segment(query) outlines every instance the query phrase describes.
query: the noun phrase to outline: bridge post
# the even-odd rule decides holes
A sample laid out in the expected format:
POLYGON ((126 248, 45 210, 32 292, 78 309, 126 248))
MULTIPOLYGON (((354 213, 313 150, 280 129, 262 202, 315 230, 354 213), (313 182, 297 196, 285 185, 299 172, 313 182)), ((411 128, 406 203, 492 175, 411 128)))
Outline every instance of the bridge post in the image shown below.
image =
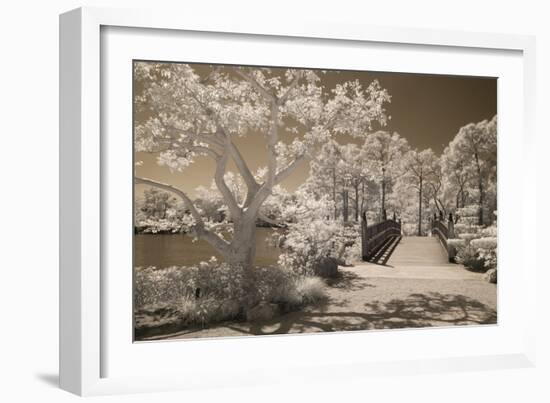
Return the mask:
POLYGON ((396 221, 396 214, 397 213, 393 212, 393 221, 396 221))
POLYGON ((385 207, 382 211, 382 220, 385 221, 387 220, 387 213, 385 207))
POLYGON ((363 262, 368 260, 368 255, 367 224, 367 220, 366 213, 364 210, 361 216, 362 220, 361 221, 361 244, 362 248, 361 253, 363 262))
POLYGON ((448 222, 448 238, 450 239, 455 238, 454 223, 453 217, 452 213, 449 213, 448 222))
MULTIPOLYGON (((454 222, 452 213, 449 213, 448 222, 447 229, 448 227, 447 240, 452 239, 456 237, 454 227, 454 222)), ((450 245, 447 242, 447 250, 448 254, 449 262, 455 262, 456 253, 456 249, 454 246, 450 245)))

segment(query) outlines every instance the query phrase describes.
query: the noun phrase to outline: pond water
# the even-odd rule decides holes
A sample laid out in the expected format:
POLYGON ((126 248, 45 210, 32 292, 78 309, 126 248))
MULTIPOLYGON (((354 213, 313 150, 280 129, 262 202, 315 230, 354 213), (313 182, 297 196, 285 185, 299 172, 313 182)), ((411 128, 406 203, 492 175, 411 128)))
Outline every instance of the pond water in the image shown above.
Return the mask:
MULTIPOLYGON (((207 242, 200 240, 193 242, 193 238, 184 234, 136 234, 134 237, 134 266, 155 266, 159 268, 167 267, 176 265, 181 266, 193 265, 203 261, 209 260, 211 256, 215 256, 221 261, 221 257, 207 242)), ((256 255, 255 264, 262 266, 274 264, 277 260, 280 253, 280 249, 274 245, 271 239, 276 230, 269 228, 257 228, 256 241, 256 255)))

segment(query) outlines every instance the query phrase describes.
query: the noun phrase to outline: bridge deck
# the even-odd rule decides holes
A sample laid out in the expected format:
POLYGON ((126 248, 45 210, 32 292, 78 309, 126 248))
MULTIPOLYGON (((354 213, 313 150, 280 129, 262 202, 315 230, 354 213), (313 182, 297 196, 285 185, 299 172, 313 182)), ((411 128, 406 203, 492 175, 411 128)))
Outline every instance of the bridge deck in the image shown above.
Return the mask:
POLYGON ((365 274, 371 277, 434 279, 476 280, 481 278, 481 274, 468 271, 461 265, 448 262, 448 257, 438 238, 434 237, 403 237, 390 257, 386 265, 378 265, 364 262, 357 265, 367 270, 365 274))
POLYGON ((437 265, 445 265, 449 263, 447 255, 445 251, 437 237, 422 237, 412 236, 410 237, 403 237, 401 241, 389 259, 388 264, 394 266, 437 265))

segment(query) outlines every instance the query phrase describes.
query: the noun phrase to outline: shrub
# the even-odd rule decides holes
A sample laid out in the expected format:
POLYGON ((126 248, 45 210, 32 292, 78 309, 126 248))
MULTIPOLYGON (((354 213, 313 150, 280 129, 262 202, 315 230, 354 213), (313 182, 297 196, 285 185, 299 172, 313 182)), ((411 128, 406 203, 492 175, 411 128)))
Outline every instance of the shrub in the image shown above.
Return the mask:
POLYGON ((166 219, 159 219, 149 218, 140 221, 136 223, 136 228, 138 232, 143 233, 149 233, 153 234, 162 233, 179 233, 182 227, 182 224, 172 220, 166 219))
POLYGON ((472 248, 476 250, 478 256, 484 263, 484 267, 488 269, 496 268, 497 262, 497 238, 493 237, 482 237, 484 238, 475 239, 471 241, 472 248))
POLYGON ((481 230, 480 232, 482 236, 487 237, 492 237, 496 238, 497 236, 497 226, 495 225, 491 225, 493 226, 490 226, 481 230))
POLYGON ((244 285, 244 273, 243 269, 231 267, 225 263, 219 264, 214 257, 208 262, 202 262, 196 266, 184 267, 175 266, 158 270, 156 267, 136 268, 135 273, 135 304, 137 308, 147 305, 154 305, 168 302, 172 303, 182 297, 195 298, 198 291, 202 297, 208 295, 220 300, 242 300, 245 294, 244 285))
POLYGON ((461 234, 459 239, 451 239, 447 241, 449 245, 454 246, 456 251, 456 261, 476 271, 481 271, 496 267, 497 261, 497 238, 493 237, 479 237, 481 234, 461 234))
POLYGON ((347 235, 348 230, 340 223, 332 222, 328 222, 318 219, 290 225, 283 244, 282 245, 283 253, 280 254, 278 264, 282 267, 286 267, 292 269, 296 274, 310 276, 316 274, 316 267, 322 263, 326 258, 333 258, 340 261, 344 255, 347 246, 352 242, 347 235))
POLYGON ((135 218, 135 230, 139 233, 149 234, 172 233, 187 232, 193 221, 191 215, 176 216, 178 215, 169 214, 166 218, 150 217, 144 217, 141 215, 135 218))
POLYGON ((466 243, 464 239, 457 238, 453 238, 455 239, 448 239, 447 241, 447 245, 455 247, 458 251, 458 249, 463 247, 467 244, 466 243))
POLYGON ((475 233, 463 233, 459 235, 459 238, 465 241, 465 244, 469 244, 471 241, 472 240, 478 237, 479 236, 475 233))
POLYGON ((245 310, 262 302, 275 303, 287 310, 293 309, 308 304, 317 303, 325 298, 325 284, 318 278, 300 276, 290 269, 276 266, 268 267, 255 267, 248 277, 243 269, 232 267, 224 263, 219 263, 213 258, 208 262, 203 262, 199 265, 187 267, 173 267, 162 269, 151 267, 135 269, 135 288, 134 295, 136 314, 136 328, 140 329, 157 326, 173 326, 204 325, 210 323, 244 317, 245 310))
POLYGON ((460 263, 469 268, 475 271, 483 271, 484 265, 484 261, 481 259, 479 257, 475 250, 472 248, 470 244, 465 244, 462 246, 457 247, 457 251, 455 259, 457 263, 460 263))
POLYGON ((253 286, 248 296, 249 305, 255 305, 261 302, 268 302, 283 303, 289 300, 295 301, 295 297, 291 294, 296 291, 293 282, 294 273, 289 270, 276 266, 258 267, 254 268, 251 281, 253 286))
POLYGON ((346 247, 344 253, 342 257, 345 264, 347 265, 351 265, 355 262, 361 261, 362 257, 362 253, 361 238, 360 236, 356 236, 354 241, 352 245, 348 247, 346 247))
POLYGON ((299 277, 295 279, 295 286, 298 295, 300 295, 303 303, 311 304, 315 304, 323 301, 327 299, 326 290, 326 285, 320 278, 316 277, 299 277))
MULTIPOLYGON (((485 271, 496 267, 497 263, 497 227, 496 222, 489 226, 484 228, 477 225, 478 206, 473 206, 467 206, 457 211, 457 214, 460 218, 460 222, 454 225, 455 230, 458 234, 459 239, 448 240, 448 244, 454 246, 457 252, 456 257, 456 261, 476 271, 485 271)), ((496 210, 494 214, 496 217, 496 210)))

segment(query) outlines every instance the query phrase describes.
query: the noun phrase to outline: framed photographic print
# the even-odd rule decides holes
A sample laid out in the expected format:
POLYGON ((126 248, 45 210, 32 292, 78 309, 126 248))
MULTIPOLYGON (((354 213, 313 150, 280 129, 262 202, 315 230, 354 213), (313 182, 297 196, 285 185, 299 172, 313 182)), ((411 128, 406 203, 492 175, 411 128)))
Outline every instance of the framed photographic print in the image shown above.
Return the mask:
POLYGON ((527 183, 533 166, 530 160, 534 45, 531 37, 453 32, 437 32, 306 22, 282 29, 274 25, 182 18, 166 13, 81 8, 61 16, 61 153, 60 378, 62 387, 77 394, 97 394, 268 383, 274 373, 290 381, 296 372, 315 380, 383 372, 390 373, 530 366, 533 350, 530 318, 524 314, 533 303, 534 257, 525 251, 532 222, 526 219, 527 192, 518 192, 511 183, 527 183))

